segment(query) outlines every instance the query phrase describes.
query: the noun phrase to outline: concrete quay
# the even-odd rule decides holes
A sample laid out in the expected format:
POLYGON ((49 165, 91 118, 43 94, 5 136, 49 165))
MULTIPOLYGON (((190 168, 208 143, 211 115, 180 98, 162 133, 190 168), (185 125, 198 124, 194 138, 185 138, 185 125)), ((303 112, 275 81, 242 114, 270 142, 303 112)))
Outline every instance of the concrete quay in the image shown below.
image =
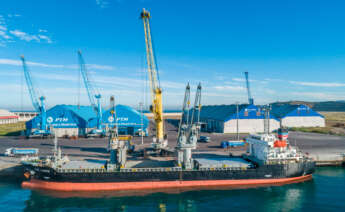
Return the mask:
MULTIPOLYGON (((338 166, 345 165, 345 137, 329 135, 325 135, 312 133, 290 132, 289 137, 290 144, 299 147, 299 149, 308 154, 315 160, 318 166, 338 166)), ((11 178, 22 177, 22 169, 19 158, 11 157, 7 157, 3 155, 6 149, 12 147, 31 147, 40 149, 40 155, 48 155, 52 153, 53 143, 53 139, 25 139, 17 137, 2 137, 0 140, 0 177, 11 178)), ((107 138, 97 138, 91 139, 81 138, 77 140, 63 139, 59 139, 59 144, 64 154, 68 155, 71 160, 106 160, 110 157, 106 150, 107 142, 107 138)), ((240 155, 246 151, 244 147, 228 149, 224 149, 220 148, 221 141, 235 139, 235 135, 229 134, 202 133, 202 135, 211 137, 211 143, 198 143, 198 147, 193 153, 195 157, 200 157, 205 154, 210 155, 229 155, 227 154, 240 155)), ((151 146, 151 137, 144 137, 142 142, 141 137, 134 137, 133 141, 136 145, 136 150, 151 146)), ((169 130, 168 133, 170 148, 176 145, 177 130, 169 130)), ((243 138, 247 135, 242 135, 239 137, 243 138)))

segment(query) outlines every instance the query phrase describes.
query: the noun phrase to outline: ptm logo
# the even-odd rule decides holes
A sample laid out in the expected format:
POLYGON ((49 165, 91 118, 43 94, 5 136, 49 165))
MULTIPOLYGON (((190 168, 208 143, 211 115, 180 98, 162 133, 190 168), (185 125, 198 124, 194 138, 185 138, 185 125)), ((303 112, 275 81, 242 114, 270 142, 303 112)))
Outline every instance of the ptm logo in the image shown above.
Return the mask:
POLYGON ((114 121, 114 117, 113 116, 109 116, 108 119, 109 122, 113 122, 114 121))
POLYGON ((48 123, 52 123, 53 122, 53 118, 52 117, 48 117, 47 120, 48 123))

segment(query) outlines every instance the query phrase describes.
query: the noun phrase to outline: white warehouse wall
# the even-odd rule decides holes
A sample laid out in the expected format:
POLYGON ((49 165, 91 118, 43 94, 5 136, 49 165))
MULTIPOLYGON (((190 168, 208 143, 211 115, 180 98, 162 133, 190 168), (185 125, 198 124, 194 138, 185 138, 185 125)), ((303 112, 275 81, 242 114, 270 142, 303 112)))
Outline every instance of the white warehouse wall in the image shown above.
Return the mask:
POLYGON ((59 137, 67 136, 69 137, 74 136, 78 136, 79 132, 78 134, 79 129, 77 128, 56 128, 52 129, 53 133, 59 137))
POLYGON ((325 120, 323 117, 317 116, 294 116, 288 116, 282 119, 282 125, 285 127, 325 127, 325 120))
MULTIPOLYGON (((239 119, 239 132, 242 133, 257 133, 264 132, 264 120, 262 119, 239 119)), ((235 119, 233 119, 226 122, 225 121, 224 128, 224 133, 236 133, 237 131, 237 120, 235 119)), ((280 123, 276 120, 274 119, 270 119, 270 131, 276 130, 280 127, 280 123)))

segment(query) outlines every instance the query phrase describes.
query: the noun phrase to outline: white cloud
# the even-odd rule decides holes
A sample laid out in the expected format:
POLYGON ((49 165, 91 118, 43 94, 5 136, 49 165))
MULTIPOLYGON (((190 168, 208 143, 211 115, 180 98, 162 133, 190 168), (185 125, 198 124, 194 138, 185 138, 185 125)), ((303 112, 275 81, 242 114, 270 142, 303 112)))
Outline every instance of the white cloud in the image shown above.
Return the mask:
MULTIPOLYGON (((77 69, 80 67, 77 65, 61 65, 49 64, 26 61, 27 65, 32 66, 50 68, 66 68, 73 69, 77 69)), ((22 66, 22 62, 20 60, 16 60, 10 59, 0 58, 0 65, 7 65, 22 66)), ((114 67, 105 65, 91 64, 86 64, 89 69, 106 70, 114 70, 114 67)))
POLYGON ((293 81, 289 81, 289 83, 299 85, 305 86, 320 87, 345 87, 345 84, 344 83, 330 82, 307 82, 293 81))
POLYGON ((245 82, 245 79, 241 78, 232 78, 233 81, 238 82, 245 82))
POLYGON ((245 87, 239 86, 235 86, 226 85, 222 86, 217 86, 213 87, 217 90, 222 91, 245 91, 246 89, 245 87))
POLYGON ((0 37, 1 37, 7 40, 11 39, 11 37, 4 31, 0 31, 0 37))
POLYGON ((39 32, 47 32, 47 30, 41 29, 39 29, 39 32))
POLYGON ((106 8, 109 4, 110 3, 106 0, 96 0, 96 4, 101 8, 106 8))
POLYGON ((2 25, 0 25, 0 30, 3 31, 7 31, 7 27, 6 27, 2 25))
MULTIPOLYGON (((1 16, 0 18, 0 38, 2 38, 6 40, 6 41, 10 39, 12 38, 8 35, 7 31, 7 27, 5 22, 3 18, 1 16)), ((4 45, 5 45, 3 41, 2 43, 4 45)))
MULTIPOLYGON (((39 63, 27 61, 27 65, 40 67, 53 68, 64 68, 64 65, 53 65, 41 63, 39 63)), ((20 60, 4 59, 0 58, 0 64, 5 65, 9 65, 22 66, 22 64, 20 60)))
POLYGON ((12 30, 10 31, 9 32, 9 33, 17 37, 22 40, 28 41, 29 42, 33 40, 37 41, 38 42, 41 40, 38 38, 39 37, 35 35, 31 35, 26 33, 19 30, 12 30))
MULTIPOLYGON (((245 78, 232 78, 233 81, 238 82, 245 82, 246 81, 245 78)), ((258 81, 256 80, 249 79, 250 82, 258 81)))
POLYGON ((47 42, 48 43, 52 43, 52 41, 48 36, 44 35, 38 35, 38 37, 42 40, 46 40, 47 42))
MULTIPOLYGON (((14 42, 13 37, 9 35, 13 35, 15 37, 28 42, 34 41, 39 42, 44 41, 48 43, 52 43, 52 40, 46 35, 39 34, 37 35, 27 33, 17 29, 13 30, 9 30, 6 23, 6 18, 5 20, 4 16, 0 15, 0 38, 2 38, 2 40, 0 40, 0 42, 4 47, 5 45, 5 44, 10 42, 14 42)), ((11 18, 14 17, 18 17, 21 15, 17 14, 9 14, 5 17, 11 18)), ((40 29, 39 32, 44 33, 48 31, 40 29)))
POLYGON ((91 69, 106 70, 114 70, 114 67, 105 65, 91 64, 87 64, 87 68, 93 70, 91 69))
POLYGON ((21 40, 23 40, 29 42, 34 41, 38 42, 45 41, 48 43, 52 43, 52 41, 48 36, 39 34, 37 35, 32 35, 22 31, 18 30, 11 30, 8 32, 21 40))
POLYGON ((20 17, 22 15, 18 14, 9 14, 7 15, 9 18, 16 17, 20 17))

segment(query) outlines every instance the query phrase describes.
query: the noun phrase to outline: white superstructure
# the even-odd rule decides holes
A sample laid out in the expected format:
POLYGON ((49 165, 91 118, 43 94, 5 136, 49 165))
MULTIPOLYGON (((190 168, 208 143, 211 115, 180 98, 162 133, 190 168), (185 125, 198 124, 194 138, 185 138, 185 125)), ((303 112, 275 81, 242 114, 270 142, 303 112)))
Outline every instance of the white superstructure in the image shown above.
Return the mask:
POLYGON ((283 161, 298 161, 303 159, 303 154, 295 147, 290 146, 286 140, 280 140, 273 134, 254 134, 247 136, 246 140, 248 144, 247 149, 247 153, 251 156, 249 157, 255 158, 257 162, 264 164, 274 163, 278 163, 283 161))

